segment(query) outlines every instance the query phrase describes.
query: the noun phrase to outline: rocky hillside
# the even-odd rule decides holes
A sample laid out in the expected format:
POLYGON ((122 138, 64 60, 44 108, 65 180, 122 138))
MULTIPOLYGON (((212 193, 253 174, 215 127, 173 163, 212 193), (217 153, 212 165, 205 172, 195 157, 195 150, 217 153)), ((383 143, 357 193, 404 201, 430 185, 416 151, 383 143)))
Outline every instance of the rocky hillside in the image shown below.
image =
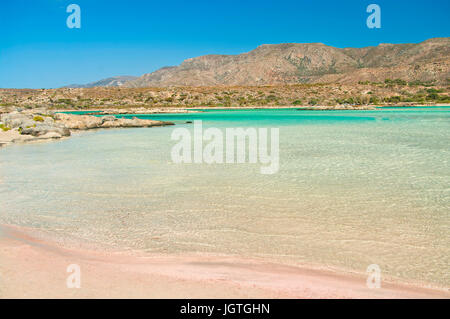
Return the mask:
POLYGON ((208 55, 185 60, 181 65, 174 67, 166 67, 125 83, 124 86, 133 87, 201 86, 234 85, 246 86, 333 82, 344 83, 354 83, 363 81, 382 82, 388 78, 402 79, 409 82, 413 81, 442 83, 446 83, 450 77, 450 38, 435 38, 416 44, 381 44, 375 47, 357 48, 336 48, 319 43, 305 44, 285 44, 263 45, 247 53, 236 55, 208 55))
POLYGON ((121 86, 128 81, 132 81, 138 78, 134 76, 115 76, 117 77, 112 77, 100 80, 100 81, 93 82, 86 84, 72 84, 64 87, 67 88, 82 88, 103 87, 119 87, 121 86))

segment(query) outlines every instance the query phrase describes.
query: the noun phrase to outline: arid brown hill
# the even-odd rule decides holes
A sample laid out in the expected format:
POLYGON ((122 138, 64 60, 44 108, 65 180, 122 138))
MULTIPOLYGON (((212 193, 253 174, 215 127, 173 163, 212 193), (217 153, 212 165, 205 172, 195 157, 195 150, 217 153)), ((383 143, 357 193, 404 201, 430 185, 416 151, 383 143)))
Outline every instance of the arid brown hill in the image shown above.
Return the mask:
POLYGON ((388 78, 405 80, 409 82, 414 81, 441 83, 446 83, 450 77, 450 38, 433 38, 417 44, 381 44, 375 47, 357 48, 336 48, 319 43, 305 44, 285 44, 263 45, 247 53, 236 55, 208 55, 185 60, 181 65, 174 67, 166 67, 127 82, 123 86, 134 87, 200 86, 235 85, 266 85, 327 82, 352 83, 363 81, 381 82, 388 78))

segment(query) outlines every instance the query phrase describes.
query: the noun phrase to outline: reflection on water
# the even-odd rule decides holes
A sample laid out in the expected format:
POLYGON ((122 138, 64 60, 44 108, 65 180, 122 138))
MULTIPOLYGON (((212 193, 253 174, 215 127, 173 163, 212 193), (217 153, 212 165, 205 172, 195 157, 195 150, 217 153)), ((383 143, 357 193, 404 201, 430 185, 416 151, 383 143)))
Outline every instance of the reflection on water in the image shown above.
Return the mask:
POLYGON ((450 286, 450 243, 450 108, 436 108, 432 110, 341 111, 321 112, 287 110, 239 111, 217 111, 194 114, 152 115, 146 117, 181 122, 201 118, 205 127, 212 126, 220 128, 244 126, 280 127, 280 171, 274 175, 259 174, 259 164, 174 164, 170 163, 171 133, 174 127, 108 130, 85 132, 66 140, 30 145, 17 145, 0 150, 0 222, 43 228, 60 235, 67 234, 120 247, 167 253, 199 251, 266 257, 288 262, 307 262, 340 267, 363 272, 369 264, 378 264, 385 275, 450 286))

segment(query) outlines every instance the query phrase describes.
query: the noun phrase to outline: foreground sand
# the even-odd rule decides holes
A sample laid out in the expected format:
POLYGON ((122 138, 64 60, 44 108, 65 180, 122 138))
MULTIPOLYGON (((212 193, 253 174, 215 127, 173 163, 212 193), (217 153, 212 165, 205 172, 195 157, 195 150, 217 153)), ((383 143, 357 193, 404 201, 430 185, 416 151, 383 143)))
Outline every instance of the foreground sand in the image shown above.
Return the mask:
POLYGON ((0 298, 450 298, 450 293, 444 290, 423 288, 409 285, 382 283, 381 289, 367 289, 365 276, 350 274, 340 274, 330 271, 309 269, 225 256, 196 255, 182 256, 147 255, 129 252, 109 252, 77 248, 65 248, 55 242, 39 239, 28 229, 0 225, 0 298), (81 269, 81 289, 67 289, 66 280, 69 275, 66 271, 69 264, 78 264, 81 269))

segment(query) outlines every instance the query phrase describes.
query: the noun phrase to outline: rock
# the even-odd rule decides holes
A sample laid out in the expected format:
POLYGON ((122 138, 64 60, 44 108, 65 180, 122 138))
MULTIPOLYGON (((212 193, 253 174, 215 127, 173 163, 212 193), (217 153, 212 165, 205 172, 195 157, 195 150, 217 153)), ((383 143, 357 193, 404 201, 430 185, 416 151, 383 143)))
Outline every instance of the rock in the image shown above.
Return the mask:
POLYGON ((52 125, 55 121, 53 118, 49 117, 44 117, 44 123, 48 125, 52 125))
POLYGON ((26 127, 21 129, 21 134, 24 135, 40 136, 44 135, 48 133, 56 133, 62 136, 70 136, 70 131, 68 128, 59 126, 54 126, 43 123, 43 124, 39 123, 34 126, 30 127, 26 127))
POLYGON ((1 119, 5 126, 12 128, 16 128, 20 127, 29 126, 33 125, 34 123, 31 116, 17 112, 13 112, 9 113, 3 114, 1 119))
POLYGON ((41 136, 40 135, 40 139, 58 139, 62 137, 62 135, 56 132, 49 132, 45 134, 41 136))
POLYGON ((107 116, 101 117, 60 113, 56 113, 50 117, 48 110, 42 109, 37 114, 36 110, 26 110, 22 112, 13 111, 15 112, 1 114, 0 119, 4 125, 12 129, 5 131, 0 130, 0 146, 15 143, 25 142, 37 140, 56 139, 71 135, 70 129, 87 130, 85 129, 104 128, 137 127, 146 127, 168 125, 172 125, 174 123, 135 118, 129 119, 121 118, 119 119, 114 116, 107 116), (35 116, 43 117, 38 121, 34 121, 35 116))
POLYGON ((34 127, 24 127, 26 128, 21 128, 20 133, 20 134, 25 135, 33 135, 34 129, 34 127))
POLYGON ((22 128, 32 127, 36 125, 37 125, 36 122, 31 119, 26 120, 22 121, 22 123, 18 126, 16 127, 21 128, 24 129, 22 128))
POLYGON ((173 125, 173 123, 150 120, 144 119, 140 119, 136 117, 129 119, 121 118, 119 119, 113 116, 98 117, 86 115, 78 115, 62 113, 57 113, 55 116, 57 123, 59 123, 70 129, 78 129, 82 130, 86 129, 103 128, 135 127, 146 127, 166 125, 173 125))
POLYGON ((58 132, 54 131, 51 131, 44 134, 38 136, 28 135, 24 135, 20 134, 18 130, 14 129, 7 132, 0 133, 0 144, 3 145, 7 145, 13 143, 21 143, 40 140, 53 139, 58 139, 63 137, 63 135, 58 132))
POLYGON ((99 117, 84 115, 79 115, 60 113, 56 113, 55 117, 57 121, 66 127, 70 129, 91 129, 100 127, 103 123, 102 119, 99 117))
POLYGON ((58 131, 61 135, 67 137, 65 136, 70 136, 71 134, 70 130, 66 127, 60 127, 60 130, 58 131))
POLYGON ((103 124, 106 122, 112 121, 116 121, 118 119, 114 116, 110 115, 106 116, 101 117, 102 121, 102 125, 103 124))
POLYGON ((338 105, 334 106, 314 106, 297 108, 296 110, 301 111, 320 110, 318 111, 331 110, 376 110, 376 108, 372 106, 366 105, 355 106, 349 105, 338 105))
POLYGON ((29 135, 24 135, 26 136, 20 135, 10 141, 13 143, 21 143, 30 141, 35 140, 35 138, 29 135))

